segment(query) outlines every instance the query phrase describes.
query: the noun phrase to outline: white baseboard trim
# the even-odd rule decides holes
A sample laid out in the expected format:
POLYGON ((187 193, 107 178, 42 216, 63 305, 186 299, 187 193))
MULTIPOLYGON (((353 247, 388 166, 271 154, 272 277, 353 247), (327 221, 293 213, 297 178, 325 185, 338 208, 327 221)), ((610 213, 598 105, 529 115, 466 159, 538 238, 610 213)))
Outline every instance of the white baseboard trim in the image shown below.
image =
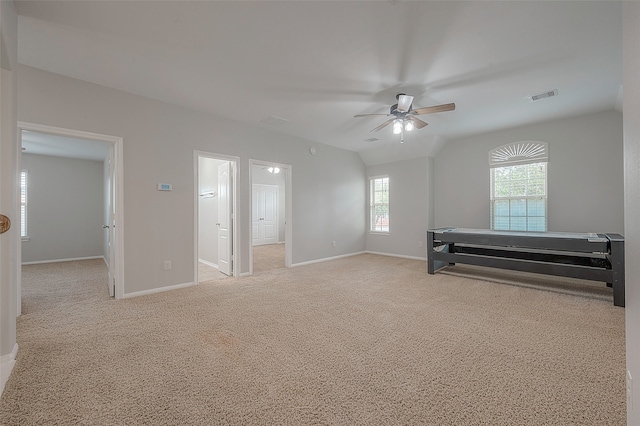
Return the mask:
POLYGON ((50 260, 38 261, 22 262, 22 265, 43 264, 50 263, 55 263, 73 261, 85 260, 102 259, 106 262, 106 259, 102 256, 91 256, 89 257, 82 257, 74 258, 58 259, 50 260))
POLYGON ((419 257, 413 256, 403 255, 388 253, 369 251, 366 251, 367 254, 371 254, 387 256, 392 257, 403 258, 417 260, 425 261, 428 259, 425 257, 419 257))
POLYGON ((219 266, 216 264, 212 262, 204 260, 204 259, 199 258, 198 260, 199 262, 212 267, 216 269, 219 269, 219 266))
POLYGON ((309 261, 292 264, 291 267, 303 266, 306 265, 324 262, 327 261, 335 260, 343 258, 348 257, 354 256, 367 253, 368 252, 362 251, 360 252, 351 253, 337 256, 336 256, 318 259, 309 261))
POLYGON ((194 286, 196 284, 193 282, 184 283, 168 286, 156 288, 148 290, 138 291, 139 292, 126 293, 123 295, 123 299, 141 296, 158 293, 168 291, 194 286))
POLYGON ((238 277, 245 277, 250 276, 252 275, 248 272, 242 272, 244 273, 240 273, 239 272, 238 277))
POLYGON ((15 364, 15 360, 18 352, 18 344, 16 343, 11 353, 4 355, 0 356, 0 396, 5 388, 5 385, 8 379, 15 364))
POLYGON ((285 241, 279 241, 275 242, 270 242, 266 243, 252 244, 250 248, 259 247, 270 245, 268 246, 277 245, 281 245, 285 244, 285 241))

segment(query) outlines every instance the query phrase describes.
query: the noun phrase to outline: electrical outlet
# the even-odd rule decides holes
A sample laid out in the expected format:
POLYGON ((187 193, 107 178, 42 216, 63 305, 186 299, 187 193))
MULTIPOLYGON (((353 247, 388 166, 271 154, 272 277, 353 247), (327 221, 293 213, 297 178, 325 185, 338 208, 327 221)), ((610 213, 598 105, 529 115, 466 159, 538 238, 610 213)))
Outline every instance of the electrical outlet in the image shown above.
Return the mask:
POLYGON ((164 270, 171 270, 172 268, 171 261, 164 261, 164 270))
POLYGON ((421 240, 419 241, 418 242, 418 247, 421 248, 423 247, 423 241, 421 240))
POLYGON ((630 371, 627 371, 626 380, 626 389, 627 405, 628 409, 632 410, 633 408, 633 381, 630 371))
POLYGON ((332 243, 332 247, 336 247, 336 242, 334 241, 332 241, 331 245, 332 243))

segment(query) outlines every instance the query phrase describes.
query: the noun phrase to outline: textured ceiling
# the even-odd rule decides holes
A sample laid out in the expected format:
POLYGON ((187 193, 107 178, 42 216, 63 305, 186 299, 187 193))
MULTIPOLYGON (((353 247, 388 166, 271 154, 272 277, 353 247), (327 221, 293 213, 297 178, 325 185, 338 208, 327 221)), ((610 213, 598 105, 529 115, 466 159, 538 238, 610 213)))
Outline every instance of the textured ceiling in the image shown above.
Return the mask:
POLYGON ((453 138, 546 120, 611 109, 621 104, 622 60, 622 8, 620 2, 546 1, 465 2, 349 1, 196 1, 81 1, 19 1, 19 62, 27 65, 296 136, 360 152, 367 164, 421 155, 434 155, 442 144, 453 138), (386 113, 399 92, 415 95, 414 108, 456 102, 456 111, 421 116, 430 126, 407 134, 401 147, 389 127, 371 133, 386 117, 353 118, 355 114, 386 113), (533 102, 527 96, 558 88, 558 96, 533 102), (272 115, 289 121, 277 127, 261 122, 272 115), (375 136, 379 141, 364 141, 375 136))

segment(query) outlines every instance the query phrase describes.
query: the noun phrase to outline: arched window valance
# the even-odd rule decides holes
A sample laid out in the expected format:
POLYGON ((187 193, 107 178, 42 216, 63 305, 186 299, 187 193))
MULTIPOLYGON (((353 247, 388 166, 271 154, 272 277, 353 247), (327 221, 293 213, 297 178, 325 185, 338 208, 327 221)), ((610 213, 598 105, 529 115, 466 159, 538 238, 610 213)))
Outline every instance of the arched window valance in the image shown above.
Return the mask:
POLYGON ((541 162, 547 162, 549 157, 548 152, 548 143, 536 141, 525 141, 506 144, 494 149, 489 152, 489 163, 490 167, 499 167, 518 164, 523 164, 541 162))

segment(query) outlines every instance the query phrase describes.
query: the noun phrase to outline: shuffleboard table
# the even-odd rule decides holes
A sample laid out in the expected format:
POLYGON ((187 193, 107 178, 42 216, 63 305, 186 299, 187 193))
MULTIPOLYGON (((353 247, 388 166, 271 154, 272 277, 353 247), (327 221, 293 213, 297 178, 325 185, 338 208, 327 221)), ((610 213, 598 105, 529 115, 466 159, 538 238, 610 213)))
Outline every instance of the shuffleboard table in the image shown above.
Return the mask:
POLYGON ((503 231, 461 228, 439 228, 427 230, 427 268, 429 274, 433 274, 441 268, 458 263, 558 276, 577 278, 587 280, 604 282, 613 289, 614 306, 625 307, 625 290, 624 237, 620 234, 538 232, 503 231))

